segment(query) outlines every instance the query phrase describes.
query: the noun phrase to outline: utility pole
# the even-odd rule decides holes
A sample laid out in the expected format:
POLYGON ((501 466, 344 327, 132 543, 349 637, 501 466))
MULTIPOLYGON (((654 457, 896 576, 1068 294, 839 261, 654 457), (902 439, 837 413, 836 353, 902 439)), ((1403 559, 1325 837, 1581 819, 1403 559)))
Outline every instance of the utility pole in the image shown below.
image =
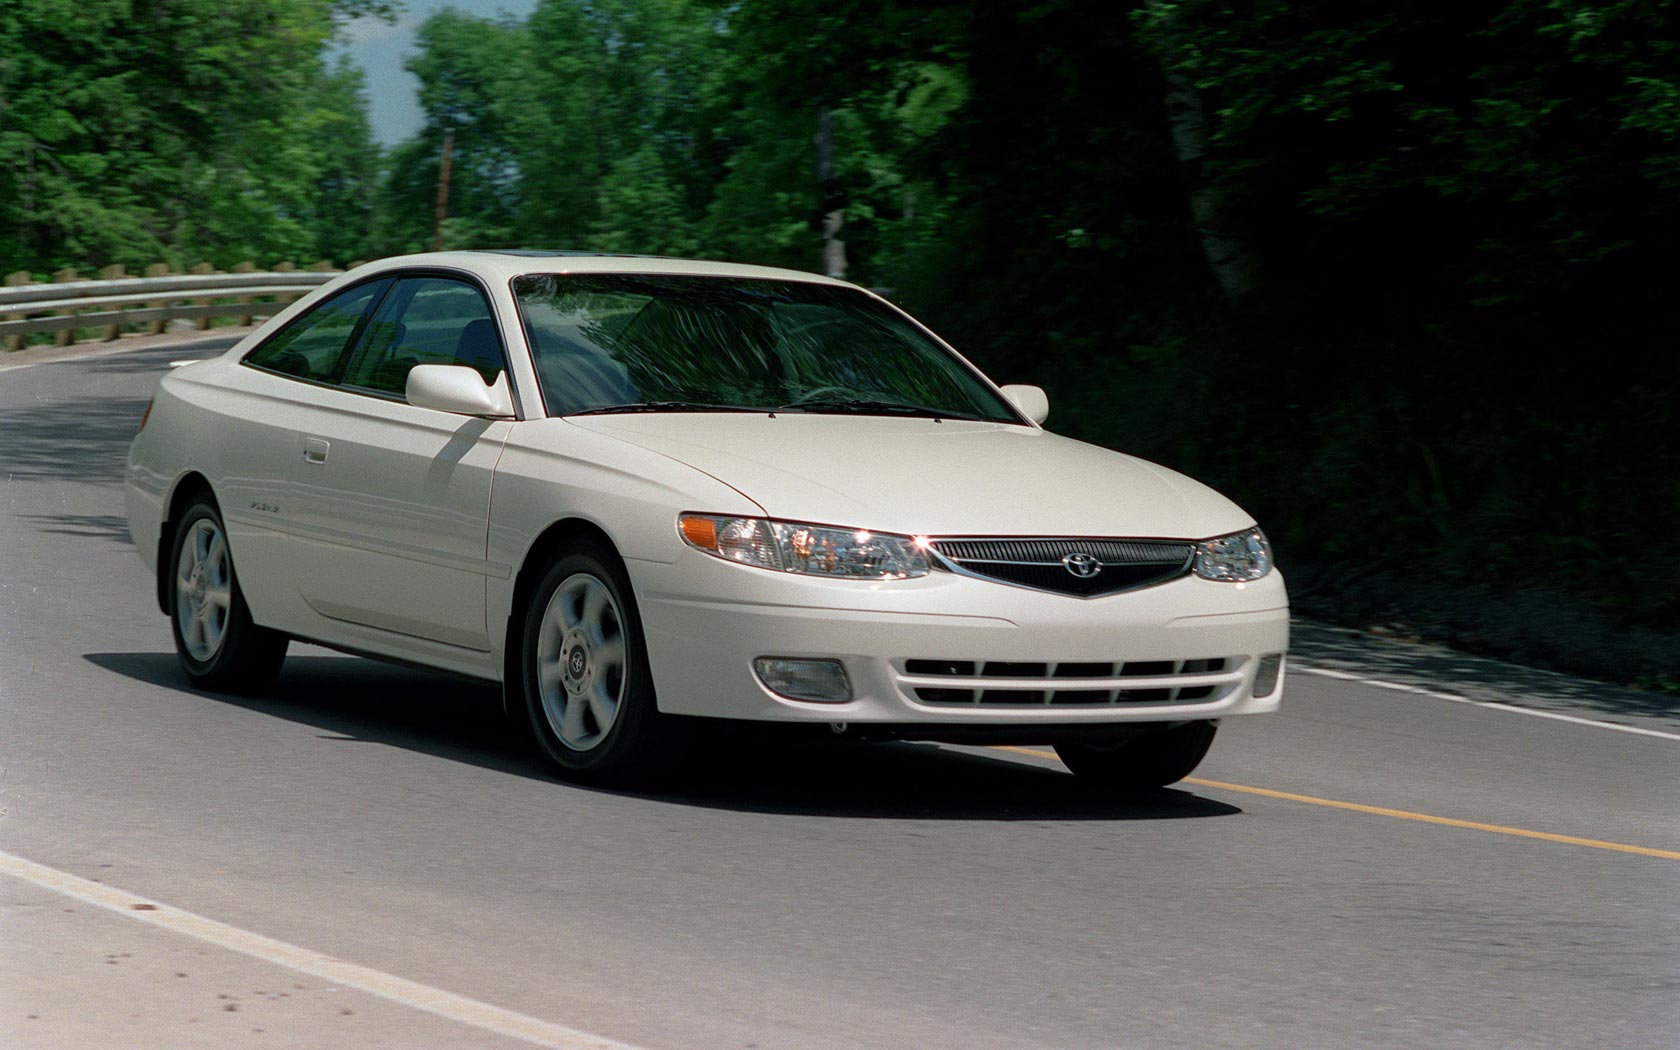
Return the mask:
POLYGON ((443 247, 443 229, 448 210, 448 201, 453 139, 453 129, 448 129, 445 135, 442 149, 436 207, 433 251, 441 251, 443 247))

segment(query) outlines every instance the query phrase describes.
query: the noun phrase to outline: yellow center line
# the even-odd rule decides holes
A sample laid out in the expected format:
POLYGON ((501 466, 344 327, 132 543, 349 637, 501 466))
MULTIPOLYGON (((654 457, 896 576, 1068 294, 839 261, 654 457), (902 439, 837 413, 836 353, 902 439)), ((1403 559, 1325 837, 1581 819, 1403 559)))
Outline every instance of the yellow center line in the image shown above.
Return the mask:
MULTIPOLYGON (((1188 777, 1182 783, 1235 792, 1442 826, 1465 829, 1679 861, 1680 852, 1445 817, 1402 810, 1343 801, 1227 782, 1188 777)), ((1056 759, 1054 752, 1010 746, 998 746, 993 749, 1034 757, 1056 759)))

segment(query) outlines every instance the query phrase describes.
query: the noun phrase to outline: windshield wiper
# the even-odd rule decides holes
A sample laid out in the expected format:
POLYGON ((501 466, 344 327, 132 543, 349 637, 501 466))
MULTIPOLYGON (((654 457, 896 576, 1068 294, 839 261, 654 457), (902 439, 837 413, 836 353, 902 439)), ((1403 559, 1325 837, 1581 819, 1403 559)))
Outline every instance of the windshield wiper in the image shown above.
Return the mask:
POLYGON ((903 403, 868 399, 848 398, 815 398, 791 403, 779 407, 776 411, 849 412, 863 414, 885 414, 913 416, 938 419, 981 420, 979 416, 903 403))
POLYGON ((661 400, 591 408, 562 414, 567 417, 600 414, 651 412, 746 412, 763 413, 772 410, 756 407, 671 400, 661 400))

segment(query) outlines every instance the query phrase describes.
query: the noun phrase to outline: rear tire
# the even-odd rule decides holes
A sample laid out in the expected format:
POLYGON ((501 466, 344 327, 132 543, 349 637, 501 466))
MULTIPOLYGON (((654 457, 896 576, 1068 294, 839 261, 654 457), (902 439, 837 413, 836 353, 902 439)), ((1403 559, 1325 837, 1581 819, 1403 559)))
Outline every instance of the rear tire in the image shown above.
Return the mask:
POLYGON ((1213 721, 1195 721, 1117 740, 1111 743, 1071 742, 1055 744, 1055 750, 1063 762, 1082 782, 1111 791, 1136 792, 1160 788, 1179 781, 1194 771, 1209 750, 1218 726, 1213 721))
POLYGON ((285 635, 254 624, 237 581, 226 531, 215 503, 208 495, 200 495, 187 507, 175 529, 167 572, 167 595, 174 641, 181 666, 196 687, 212 691, 251 692, 271 683, 281 668, 289 642, 285 635))
POLYGON ((627 575, 614 552, 599 543, 584 543, 554 559, 542 576, 525 607, 519 663, 526 722, 540 750, 564 778, 582 782, 626 782, 644 777, 661 764, 670 734, 657 708, 640 620, 627 575))

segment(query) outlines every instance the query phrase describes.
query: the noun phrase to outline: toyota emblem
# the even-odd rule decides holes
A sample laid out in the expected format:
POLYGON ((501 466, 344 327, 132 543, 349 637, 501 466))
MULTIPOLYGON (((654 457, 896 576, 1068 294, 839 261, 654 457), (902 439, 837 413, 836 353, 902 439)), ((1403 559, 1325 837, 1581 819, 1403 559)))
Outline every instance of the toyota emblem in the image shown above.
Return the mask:
POLYGON ((1102 569, 1102 563, 1097 557, 1089 553, 1081 552, 1066 554, 1061 560, 1062 564, 1073 576, 1084 579, 1089 579, 1098 575, 1102 569))

